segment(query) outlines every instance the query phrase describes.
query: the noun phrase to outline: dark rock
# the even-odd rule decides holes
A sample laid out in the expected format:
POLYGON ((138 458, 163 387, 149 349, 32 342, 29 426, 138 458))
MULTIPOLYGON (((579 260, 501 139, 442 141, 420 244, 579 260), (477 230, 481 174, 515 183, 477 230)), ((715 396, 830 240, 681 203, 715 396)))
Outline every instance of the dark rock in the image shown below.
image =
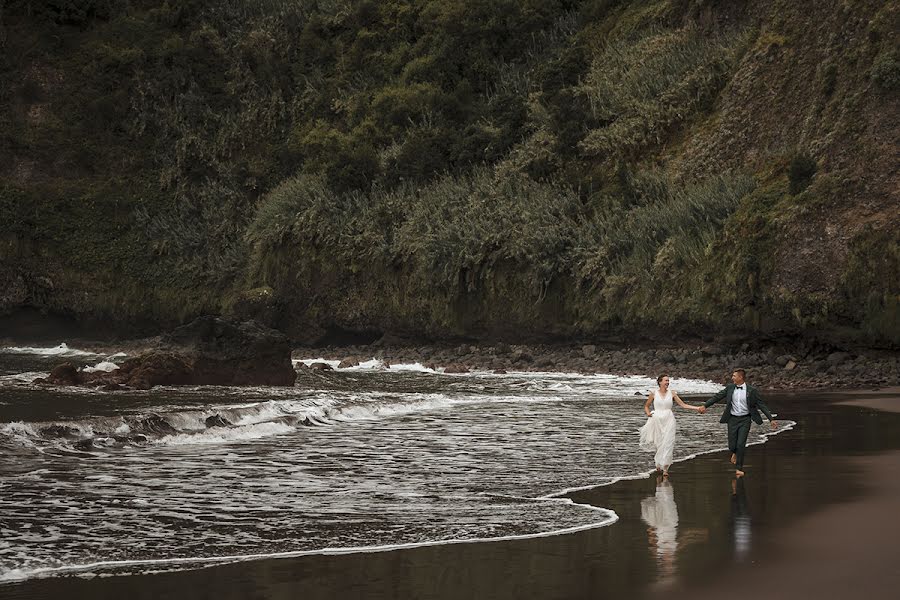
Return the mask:
POLYGON ((353 367, 358 366, 360 363, 359 359, 352 357, 345 358, 339 363, 338 368, 341 369, 353 367))
POLYGON ((221 416, 217 414, 209 417, 205 420, 205 424, 207 428, 216 427, 230 427, 232 424, 221 416))
POLYGON ((169 352, 153 352, 144 355, 126 360, 119 369, 99 378, 108 383, 120 383, 136 389, 148 389, 157 385, 187 385, 195 383, 191 377, 192 367, 187 357, 169 352))
POLYGON ((525 351, 521 350, 516 350, 511 357, 512 362, 516 363, 521 362, 527 362, 529 363, 533 361, 533 357, 525 351))
POLYGON ((79 372, 67 363, 56 368, 49 378, 49 382, 70 385, 92 385, 107 389, 119 389, 123 386, 138 389, 148 389, 157 385, 293 385, 296 375, 291 363, 289 341, 282 334, 253 322, 237 323, 214 317, 202 317, 165 335, 157 348, 147 353, 128 359, 116 371, 87 373, 79 372))
POLYGON ((498 369, 494 369, 493 372, 495 374, 507 374, 507 371, 504 369, 500 368, 498 369))
POLYGON ((828 355, 826 359, 827 363, 834 366, 842 364, 850 359, 850 354, 845 352, 835 352, 828 355))
POLYGON ((451 364, 444 369, 444 373, 449 374, 462 374, 470 372, 468 368, 462 365, 458 364, 451 364))
POLYGON ((555 363, 551 358, 544 356, 535 360, 533 364, 537 368, 552 368, 555 363))
POLYGON ((89 438, 87 439, 81 440, 75 443, 74 448, 81 451, 88 451, 94 449, 94 443, 93 439, 89 438))
POLYGON ((784 367, 789 361, 793 360, 791 356, 787 355, 779 355, 774 359, 774 363, 780 367, 784 367))
POLYGON ((74 437, 79 434, 79 430, 73 427, 62 425, 51 425, 40 429, 39 431, 42 436, 49 437, 74 437))
POLYGON ((191 368, 190 385, 264 385, 287 386, 293 385, 296 375, 290 360, 290 340, 279 332, 252 321, 238 322, 230 321, 217 317, 207 316, 175 329, 163 339, 163 344, 174 346, 180 354, 188 355, 191 368))
POLYGON ((597 349, 596 345, 585 345, 581 347, 583 358, 589 358, 593 357, 596 353, 597 349))
POLYGON ((176 433, 178 431, 162 417, 158 415, 151 415, 138 422, 137 427, 140 431, 145 432, 168 435, 176 433))
POLYGON ((511 352, 511 348, 508 343, 501 342, 497 342, 494 347, 497 354, 503 355, 504 354, 508 354, 511 352))
POLYGON ((327 363, 321 362, 314 362, 309 365, 309 369, 313 370, 324 371, 330 371, 334 369, 327 363))
POLYGON ((54 367, 46 380, 47 383, 57 385, 79 385, 82 381, 80 374, 76 368, 72 364, 67 362, 54 367))
POLYGON ((788 371, 792 371, 793 370, 797 367, 797 363, 793 360, 789 360, 784 366, 784 370, 788 371))

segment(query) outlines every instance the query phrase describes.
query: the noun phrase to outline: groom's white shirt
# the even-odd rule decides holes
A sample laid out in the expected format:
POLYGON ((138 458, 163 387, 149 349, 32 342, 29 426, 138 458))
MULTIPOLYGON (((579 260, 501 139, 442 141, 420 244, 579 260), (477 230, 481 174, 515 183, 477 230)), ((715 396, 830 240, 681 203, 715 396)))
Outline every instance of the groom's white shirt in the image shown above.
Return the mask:
POLYGON ((749 411, 747 403, 747 384, 745 383, 740 387, 743 389, 734 388, 732 396, 732 401, 731 414, 735 416, 744 416, 749 414, 749 411))

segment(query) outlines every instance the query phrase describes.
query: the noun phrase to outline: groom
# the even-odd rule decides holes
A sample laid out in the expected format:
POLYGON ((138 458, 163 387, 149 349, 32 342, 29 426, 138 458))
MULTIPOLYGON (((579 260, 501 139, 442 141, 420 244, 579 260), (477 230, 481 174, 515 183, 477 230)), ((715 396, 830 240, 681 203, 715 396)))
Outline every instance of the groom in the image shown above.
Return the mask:
POLYGON ((736 476, 741 477, 745 474, 743 468, 745 448, 751 425, 751 419, 758 424, 762 424, 762 419, 758 410, 763 412, 769 420, 773 429, 777 427, 777 423, 773 419, 771 412, 761 398, 757 388, 747 385, 745 381, 745 369, 736 369, 732 374, 733 383, 717 393, 699 408, 699 413, 704 414, 707 408, 721 401, 726 399, 726 407, 719 422, 727 424, 729 449, 732 453, 731 462, 736 465, 736 476))

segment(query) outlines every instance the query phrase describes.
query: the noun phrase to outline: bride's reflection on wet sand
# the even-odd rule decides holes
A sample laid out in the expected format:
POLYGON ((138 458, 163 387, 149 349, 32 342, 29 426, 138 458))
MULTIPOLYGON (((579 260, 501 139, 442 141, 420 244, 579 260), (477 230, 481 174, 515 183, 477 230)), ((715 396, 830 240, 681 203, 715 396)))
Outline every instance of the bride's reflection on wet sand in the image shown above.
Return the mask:
POLYGON ((676 552, 683 547, 694 542, 708 539, 709 530, 705 528, 692 528, 684 529, 679 537, 678 526, 678 512, 672 484, 667 478, 657 476, 655 495, 644 498, 641 502, 641 518, 646 523, 650 551, 654 553, 656 559, 658 584, 667 585, 675 581, 677 571, 676 564, 676 552))

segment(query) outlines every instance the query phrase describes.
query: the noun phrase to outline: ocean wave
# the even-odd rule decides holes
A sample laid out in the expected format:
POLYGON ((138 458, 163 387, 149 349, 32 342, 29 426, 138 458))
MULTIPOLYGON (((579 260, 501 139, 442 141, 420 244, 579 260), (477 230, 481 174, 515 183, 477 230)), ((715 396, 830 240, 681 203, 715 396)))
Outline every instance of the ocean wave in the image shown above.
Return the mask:
POLYGON ((93 352, 70 348, 64 343, 54 347, 3 347, 0 352, 12 354, 28 354, 46 356, 68 357, 91 356, 99 356, 93 352))
POLYGON ((37 379, 49 376, 49 372, 24 372, 20 373, 0 376, 0 383, 23 384, 31 384, 37 379))
MULTIPOLYGON (((448 408, 455 405, 485 402, 485 398, 475 397, 452 398, 441 393, 421 393, 402 395, 373 392, 340 395, 332 393, 316 398, 293 400, 272 400, 256 403, 219 406, 191 407, 161 407, 154 412, 58 421, 0 423, 0 435, 15 439, 21 446, 42 443, 84 451, 130 446, 228 443, 283 434, 302 427, 335 425, 339 423, 381 419, 448 408)), ((491 402, 516 402, 516 398, 491 398, 491 402)))
POLYGON ((119 369, 119 365, 113 362, 109 361, 102 361, 93 366, 86 366, 81 370, 88 373, 101 371, 106 372, 110 372, 119 369))
POLYGON ((591 520, 572 526, 535 531, 526 533, 485 537, 458 537, 391 544, 327 547, 305 550, 296 550, 208 556, 120 560, 102 560, 77 564, 60 564, 13 568, 0 572, 0 584, 69 574, 90 577, 100 574, 120 572, 146 574, 244 562, 258 560, 295 558, 304 556, 362 554, 427 547, 533 539, 563 535, 609 526, 618 521, 619 517, 612 509, 581 503, 565 498, 522 498, 515 501, 525 504, 540 503, 584 511, 597 516, 591 520))

